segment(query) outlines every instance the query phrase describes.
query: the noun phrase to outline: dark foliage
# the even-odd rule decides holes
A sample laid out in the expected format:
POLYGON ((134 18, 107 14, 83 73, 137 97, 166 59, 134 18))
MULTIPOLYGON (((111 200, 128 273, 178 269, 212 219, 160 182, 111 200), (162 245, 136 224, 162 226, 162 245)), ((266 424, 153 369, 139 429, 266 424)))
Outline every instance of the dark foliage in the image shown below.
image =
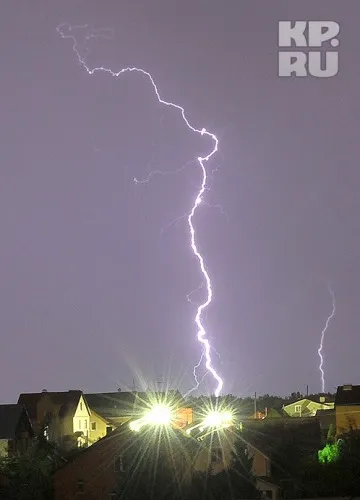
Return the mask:
POLYGON ((46 441, 43 437, 39 437, 26 454, 2 459, 0 462, 0 473, 1 477, 0 494, 0 498, 7 500, 49 500, 53 497, 52 488, 52 473, 55 469, 62 461, 61 453, 55 445, 46 441))
POLYGON ((302 495, 303 497, 316 495, 320 497, 333 496, 358 496, 360 489, 360 431, 352 431, 343 437, 337 444, 339 451, 336 460, 328 462, 322 463, 315 458, 306 465, 302 477, 303 488, 302 495))

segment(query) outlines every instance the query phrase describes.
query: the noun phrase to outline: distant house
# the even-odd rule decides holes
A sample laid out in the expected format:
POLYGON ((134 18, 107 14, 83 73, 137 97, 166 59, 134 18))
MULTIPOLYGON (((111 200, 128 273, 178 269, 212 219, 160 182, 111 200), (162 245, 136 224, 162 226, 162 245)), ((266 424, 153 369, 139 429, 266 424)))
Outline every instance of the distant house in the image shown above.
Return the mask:
POLYGON ((7 404, 5 405, 0 405, 0 457, 6 457, 15 455, 25 453, 30 446, 33 440, 34 434, 30 420, 26 410, 22 405, 16 404, 7 404))
POLYGON ((320 398, 319 402, 313 400, 311 399, 305 398, 290 404, 284 406, 283 409, 284 412, 291 417, 315 417, 318 410, 328 410, 334 408, 334 403, 325 401, 325 398, 320 398))
POLYGON ((336 429, 337 434, 340 435, 354 429, 360 429, 360 385, 344 385, 338 387, 336 392, 335 403, 336 429))
POLYGON ((43 433, 50 440, 56 442, 66 449, 83 446, 88 446, 91 431, 90 426, 90 410, 81 390, 71 390, 67 392, 52 392, 44 391, 40 393, 24 393, 19 396, 18 403, 24 405, 29 415, 36 433, 43 433))

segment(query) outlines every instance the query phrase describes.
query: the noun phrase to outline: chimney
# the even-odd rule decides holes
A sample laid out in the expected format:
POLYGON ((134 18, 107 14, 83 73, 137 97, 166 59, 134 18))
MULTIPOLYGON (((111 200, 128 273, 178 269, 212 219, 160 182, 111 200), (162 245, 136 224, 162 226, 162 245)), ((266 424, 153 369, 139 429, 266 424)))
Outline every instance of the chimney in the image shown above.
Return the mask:
POLYGON ((319 401, 321 403, 325 403, 326 399, 325 396, 320 396, 319 401))

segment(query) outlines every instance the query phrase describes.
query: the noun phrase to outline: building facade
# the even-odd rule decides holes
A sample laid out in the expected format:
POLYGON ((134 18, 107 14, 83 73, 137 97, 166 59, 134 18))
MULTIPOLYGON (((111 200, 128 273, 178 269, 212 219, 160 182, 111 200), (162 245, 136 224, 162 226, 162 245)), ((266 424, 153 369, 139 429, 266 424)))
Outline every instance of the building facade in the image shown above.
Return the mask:
POLYGON ((18 403, 24 405, 29 415, 36 433, 37 434, 43 433, 49 440, 57 443, 61 446, 66 449, 83 446, 88 446, 90 441, 90 410, 81 390, 71 390, 66 392, 52 392, 44 391, 40 393, 25 393, 20 395, 18 403))
POLYGON ((322 410, 330 410, 334 408, 334 403, 330 402, 326 402, 325 399, 318 402, 307 398, 305 398, 290 404, 284 406, 283 410, 288 416, 293 417, 312 417, 316 416, 317 411, 322 410))
POLYGON ((336 430, 337 436, 356 429, 360 430, 360 385, 344 385, 338 387, 336 392, 335 403, 336 430))
POLYGON ((9 404, 5 405, 0 405, 0 457, 9 457, 25 453, 31 445, 34 437, 34 432, 28 415, 26 410, 22 405, 14 404, 9 404))

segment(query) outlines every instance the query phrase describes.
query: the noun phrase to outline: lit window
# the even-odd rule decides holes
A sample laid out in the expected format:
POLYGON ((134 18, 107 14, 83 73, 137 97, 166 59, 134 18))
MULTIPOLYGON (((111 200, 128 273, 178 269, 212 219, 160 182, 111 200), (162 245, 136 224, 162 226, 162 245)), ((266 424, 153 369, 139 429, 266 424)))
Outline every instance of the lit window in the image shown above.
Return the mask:
POLYGON ((91 422, 91 429, 92 431, 96 431, 96 422, 91 422))

